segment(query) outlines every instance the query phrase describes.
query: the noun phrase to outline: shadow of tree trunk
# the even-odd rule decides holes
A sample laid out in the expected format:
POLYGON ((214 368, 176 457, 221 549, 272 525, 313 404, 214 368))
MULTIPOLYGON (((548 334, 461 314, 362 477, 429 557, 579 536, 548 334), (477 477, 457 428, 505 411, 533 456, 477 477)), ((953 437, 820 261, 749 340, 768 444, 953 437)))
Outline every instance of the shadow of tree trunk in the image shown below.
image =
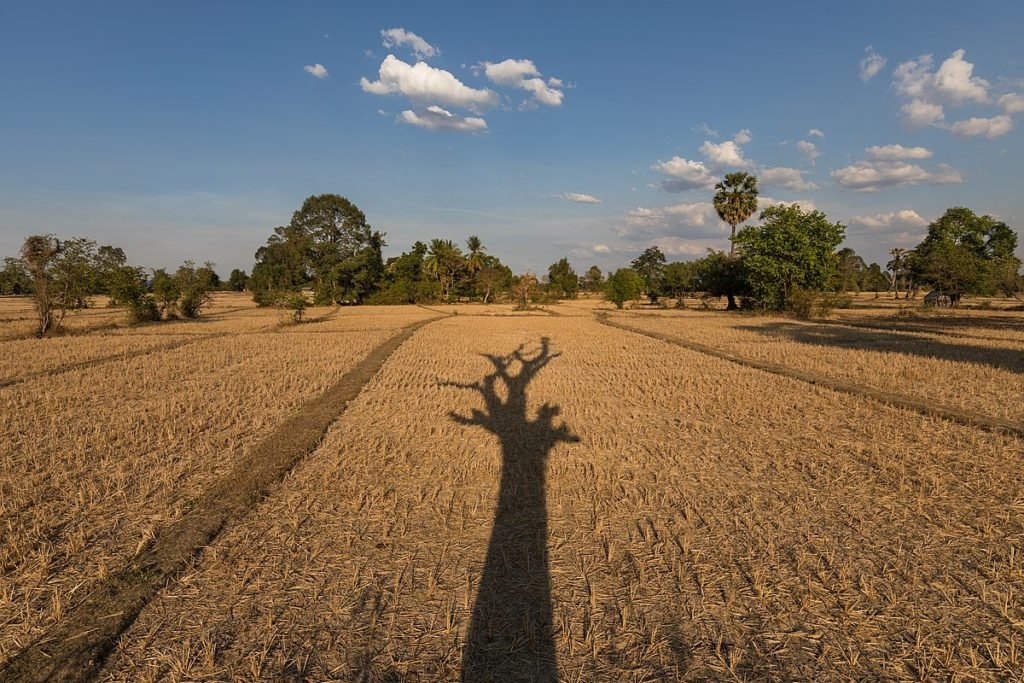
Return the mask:
POLYGON ((469 384, 446 383, 479 392, 485 403, 485 411, 474 409, 469 417, 451 413, 451 418, 460 425, 482 427, 499 438, 502 456, 502 473, 494 523, 462 660, 462 681, 557 681, 547 544, 547 517, 545 483, 547 454, 560 442, 579 442, 564 423, 556 427, 553 422, 560 409, 546 402, 531 421, 527 413, 527 386, 539 371, 560 354, 550 353, 550 340, 545 336, 537 353, 526 355, 523 346, 505 356, 485 355, 495 369, 480 382, 469 384))

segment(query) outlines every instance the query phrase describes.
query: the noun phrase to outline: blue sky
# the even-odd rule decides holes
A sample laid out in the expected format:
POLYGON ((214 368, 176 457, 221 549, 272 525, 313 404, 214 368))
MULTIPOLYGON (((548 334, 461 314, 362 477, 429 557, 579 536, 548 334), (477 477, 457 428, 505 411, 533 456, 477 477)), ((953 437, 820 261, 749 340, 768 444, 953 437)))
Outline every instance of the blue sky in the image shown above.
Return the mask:
POLYGON ((1024 199, 1020 190, 1024 121, 1024 3, 867 2, 845 3, 708 3, 487 3, 199 2, 34 2, 0 4, 0 255, 14 255, 26 234, 85 235, 124 247, 133 263, 172 267, 184 259, 213 260, 224 274, 233 267, 251 268, 253 253, 310 193, 337 192, 357 203, 397 254, 417 239, 477 235, 514 270, 540 270, 566 254, 577 268, 622 266, 649 244, 658 244, 673 258, 692 258, 710 247, 726 249, 727 230, 710 211, 711 183, 727 171, 743 168, 760 176, 762 195, 774 201, 801 201, 848 225, 848 243, 869 260, 882 260, 892 246, 914 246, 931 220, 955 204, 998 216, 1018 230, 1024 222, 1024 199))

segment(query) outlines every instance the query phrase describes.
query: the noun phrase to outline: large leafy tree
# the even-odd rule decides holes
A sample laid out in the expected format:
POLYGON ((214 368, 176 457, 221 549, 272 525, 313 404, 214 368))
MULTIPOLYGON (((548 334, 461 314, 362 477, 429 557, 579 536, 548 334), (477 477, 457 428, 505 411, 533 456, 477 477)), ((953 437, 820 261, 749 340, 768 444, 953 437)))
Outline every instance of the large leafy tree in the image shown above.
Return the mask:
POLYGON ((682 307, 683 298, 698 289, 696 285, 698 265, 698 261, 676 261, 666 265, 664 271, 664 289, 665 295, 677 299, 677 306, 682 307))
POLYGON ((796 289, 819 290, 825 288, 837 272, 837 259, 835 251, 845 235, 845 228, 841 223, 830 223, 821 211, 803 212, 797 204, 788 206, 772 206, 761 212, 761 225, 746 227, 737 234, 735 242, 739 249, 744 272, 754 300, 760 307, 777 310, 782 310, 788 307, 791 296, 796 289))
POLYGON ((68 311, 84 308, 88 305, 88 299, 96 287, 96 242, 83 238, 75 238, 62 241, 51 235, 35 235, 27 238, 21 250, 22 260, 31 279, 38 322, 37 335, 41 337, 53 330, 60 328, 68 311))
POLYGON ((593 265, 587 271, 581 278, 581 285, 584 290, 588 292, 599 292, 603 289, 604 281, 604 276, 599 266, 593 265))
POLYGON ((709 251, 708 255, 694 263, 694 290, 716 297, 726 296, 727 300, 727 310, 735 310, 739 308, 735 297, 749 295, 749 290, 743 265, 740 260, 721 251, 709 251))
POLYGON ((2 270, 0 268, 0 294, 11 295, 26 294, 31 291, 31 279, 23 261, 17 258, 9 257, 4 259, 2 270))
POLYGON ((612 273, 605 282, 605 297, 619 309, 624 307, 625 302, 637 299, 644 290, 645 284, 641 276, 633 268, 621 268, 612 273))
POLYGON ((663 252, 656 245, 646 248, 631 264, 633 269, 642 280, 645 293, 653 304, 658 298, 663 294, 666 258, 663 252))
POLYGON ((979 216, 969 209, 962 207, 949 208, 940 218, 930 224, 925 239, 913 250, 910 268, 918 281, 938 289, 956 305, 964 294, 992 295, 996 293, 1013 294, 1015 278, 1007 276, 1018 272, 1022 262, 1016 256, 1017 234, 1003 222, 988 215, 979 216))
POLYGON ((548 272, 548 280, 549 290, 551 294, 559 298, 576 298, 579 287, 579 277, 572 268, 567 258, 563 258, 550 266, 548 272))
POLYGON ((756 176, 745 172, 733 172, 725 175, 724 179, 715 185, 716 192, 713 199, 713 205, 721 220, 730 225, 731 230, 730 243, 730 256, 735 256, 735 247, 736 227, 755 213, 758 206, 758 189, 756 176))
POLYGON ((294 291, 312 283, 318 303, 358 302, 376 289, 383 271, 381 250, 384 245, 384 234, 371 229, 362 211, 346 198, 336 194, 311 195, 294 214, 288 225, 276 228, 264 247, 257 251, 250 286, 257 302, 269 302, 277 299, 273 292, 294 291))

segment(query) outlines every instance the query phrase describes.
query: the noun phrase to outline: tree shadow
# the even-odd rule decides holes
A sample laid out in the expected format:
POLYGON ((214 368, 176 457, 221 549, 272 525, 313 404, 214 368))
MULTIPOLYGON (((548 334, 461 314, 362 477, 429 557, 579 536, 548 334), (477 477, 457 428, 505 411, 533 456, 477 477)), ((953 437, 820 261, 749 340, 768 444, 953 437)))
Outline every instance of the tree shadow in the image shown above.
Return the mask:
POLYGON ((442 384, 477 391, 484 400, 485 410, 473 409, 469 417, 452 412, 449 417, 460 425, 481 427, 499 438, 502 456, 501 482, 495 517, 478 592, 462 657, 462 681, 556 681, 557 673, 547 543, 548 536, 545 482, 547 456, 557 444, 579 442, 564 423, 556 426, 553 421, 560 411, 558 406, 545 403, 531 421, 527 408, 527 387, 537 373, 560 354, 550 352, 550 339, 544 336, 538 351, 528 356, 523 345, 507 356, 484 354, 495 370, 480 381, 468 384, 448 382, 442 384))
POLYGON ((1024 373, 1024 354, 1016 349, 983 346, 964 343, 953 343, 908 333, 894 334, 890 331, 878 331, 861 327, 845 327, 829 324, 800 324, 779 322, 760 325, 738 326, 739 330, 753 332, 766 336, 784 337, 804 344, 908 355, 982 365, 1015 373, 1024 373))

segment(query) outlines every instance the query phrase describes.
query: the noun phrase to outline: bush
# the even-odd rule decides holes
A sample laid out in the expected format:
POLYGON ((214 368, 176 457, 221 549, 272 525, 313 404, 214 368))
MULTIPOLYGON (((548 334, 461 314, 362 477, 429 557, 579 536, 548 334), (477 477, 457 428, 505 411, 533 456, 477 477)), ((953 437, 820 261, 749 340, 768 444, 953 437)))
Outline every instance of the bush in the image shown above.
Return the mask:
POLYGON ((787 307, 797 318, 804 319, 810 319, 815 309, 815 296, 812 291, 803 289, 794 289, 791 293, 787 302, 787 307))
POLYGON ((281 306, 284 310, 291 312, 291 316, 294 322, 299 323, 303 321, 305 312, 308 306, 308 302, 304 295, 300 293, 294 293, 282 299, 281 306))
POLYGON ((821 317, 828 317, 834 310, 841 309, 848 309, 852 307, 853 301, 853 297, 846 294, 830 292, 823 294, 818 300, 815 307, 816 314, 821 317))
POLYGON ((129 318, 130 322, 135 323, 152 322, 160 320, 160 309, 155 299, 149 295, 144 295, 125 303, 129 313, 129 318))

